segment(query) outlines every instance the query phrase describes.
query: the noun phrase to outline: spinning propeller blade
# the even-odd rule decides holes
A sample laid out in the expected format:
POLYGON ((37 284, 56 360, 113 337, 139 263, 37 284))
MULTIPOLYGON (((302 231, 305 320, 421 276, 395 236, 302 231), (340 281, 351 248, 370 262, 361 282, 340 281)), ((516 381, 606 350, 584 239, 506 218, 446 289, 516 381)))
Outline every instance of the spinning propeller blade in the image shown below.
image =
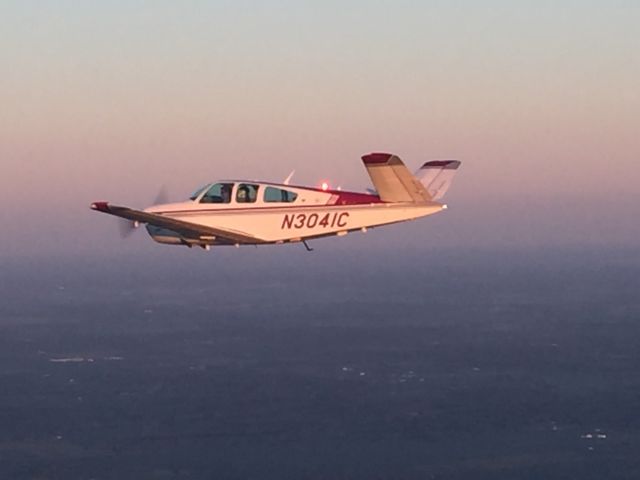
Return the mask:
MULTIPOLYGON (((120 236, 124 239, 129 237, 139 226, 138 222, 134 222, 123 218, 118 218, 118 227, 120 232, 120 236)), ((169 202, 169 196, 168 189, 166 185, 162 185, 159 190, 154 200, 153 205, 163 204, 169 202)))
POLYGON ((153 205, 169 203, 169 195, 168 190, 166 185, 162 185, 159 190, 157 194, 153 203, 153 205))
POLYGON ((134 232, 137 227, 136 223, 122 218, 118 218, 118 226, 121 238, 126 238, 130 236, 134 232))

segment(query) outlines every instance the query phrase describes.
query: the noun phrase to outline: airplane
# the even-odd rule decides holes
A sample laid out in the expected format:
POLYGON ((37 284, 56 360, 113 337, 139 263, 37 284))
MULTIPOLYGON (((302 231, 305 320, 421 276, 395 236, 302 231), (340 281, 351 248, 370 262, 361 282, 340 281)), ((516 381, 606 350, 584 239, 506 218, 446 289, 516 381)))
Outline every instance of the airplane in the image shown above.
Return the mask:
POLYGON ((301 243, 311 252, 308 240, 330 236, 342 236, 355 231, 365 232, 370 228, 412 220, 437 213, 447 208, 440 200, 447 191, 461 162, 456 160, 439 160, 425 162, 413 175, 398 156, 388 153, 373 153, 362 156, 362 160, 376 190, 365 193, 330 189, 325 182, 321 187, 298 186, 288 185, 291 174, 283 184, 248 180, 224 180, 202 186, 184 202, 159 204, 140 210, 115 205, 102 201, 92 203, 90 209, 126 219, 136 227, 144 223, 148 233, 157 243, 192 247, 197 246, 207 250, 214 245, 255 245, 301 243))

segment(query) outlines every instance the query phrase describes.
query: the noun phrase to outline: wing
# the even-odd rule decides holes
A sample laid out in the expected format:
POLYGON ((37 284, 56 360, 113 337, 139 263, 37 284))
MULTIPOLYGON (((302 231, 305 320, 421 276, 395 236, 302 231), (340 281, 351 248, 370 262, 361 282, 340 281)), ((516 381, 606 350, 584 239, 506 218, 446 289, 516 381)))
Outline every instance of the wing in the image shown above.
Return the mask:
POLYGON ((163 215, 155 214, 120 206, 111 205, 107 202, 96 202, 91 205, 91 209, 130 220, 155 226, 171 230, 189 239, 203 239, 212 240, 212 236, 217 240, 230 243, 248 243, 252 244, 261 243, 265 243, 264 240, 242 232, 197 224, 176 219, 163 215))

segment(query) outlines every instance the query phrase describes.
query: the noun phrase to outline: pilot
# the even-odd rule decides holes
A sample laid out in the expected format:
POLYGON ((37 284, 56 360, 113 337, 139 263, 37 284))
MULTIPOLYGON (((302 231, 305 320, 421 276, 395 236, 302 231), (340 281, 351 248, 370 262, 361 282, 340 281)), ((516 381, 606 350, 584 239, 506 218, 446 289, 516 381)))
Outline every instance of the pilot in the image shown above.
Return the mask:
POLYGON ((222 203, 229 203, 231 199, 231 186, 228 184, 223 184, 221 188, 221 191, 222 203))
POLYGON ((250 201, 249 196, 249 192, 248 188, 244 185, 242 185, 238 190, 237 195, 237 199, 236 199, 238 203, 247 203, 250 201))

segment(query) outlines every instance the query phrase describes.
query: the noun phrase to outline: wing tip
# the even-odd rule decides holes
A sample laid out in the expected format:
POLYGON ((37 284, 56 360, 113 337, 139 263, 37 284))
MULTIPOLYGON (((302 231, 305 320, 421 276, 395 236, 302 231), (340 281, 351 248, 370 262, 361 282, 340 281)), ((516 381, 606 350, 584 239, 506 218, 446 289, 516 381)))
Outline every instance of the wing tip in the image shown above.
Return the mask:
POLYGON ((109 213, 109 203, 105 201, 97 201, 99 202, 95 202, 91 203, 90 207, 92 210, 101 211, 99 212, 109 213))
POLYGON ((393 158, 397 158, 395 154, 379 152, 374 152, 361 157, 365 165, 372 165, 389 164, 393 158))
POLYGON ((437 168, 450 169, 454 170, 458 168, 461 164, 461 162, 457 160, 437 160, 433 161, 429 161, 423 164, 421 169, 430 168, 437 168))

